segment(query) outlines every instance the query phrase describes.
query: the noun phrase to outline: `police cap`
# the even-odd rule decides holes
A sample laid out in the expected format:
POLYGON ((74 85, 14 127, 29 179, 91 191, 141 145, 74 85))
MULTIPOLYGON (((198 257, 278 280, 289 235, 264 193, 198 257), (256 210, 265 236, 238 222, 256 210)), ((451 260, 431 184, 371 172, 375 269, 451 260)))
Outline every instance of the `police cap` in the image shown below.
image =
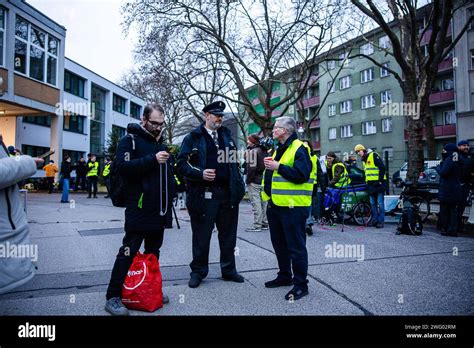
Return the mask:
POLYGON ((224 102, 220 101, 216 101, 204 107, 202 110, 205 114, 206 112, 219 116, 224 116, 224 112, 223 112, 226 106, 224 102))

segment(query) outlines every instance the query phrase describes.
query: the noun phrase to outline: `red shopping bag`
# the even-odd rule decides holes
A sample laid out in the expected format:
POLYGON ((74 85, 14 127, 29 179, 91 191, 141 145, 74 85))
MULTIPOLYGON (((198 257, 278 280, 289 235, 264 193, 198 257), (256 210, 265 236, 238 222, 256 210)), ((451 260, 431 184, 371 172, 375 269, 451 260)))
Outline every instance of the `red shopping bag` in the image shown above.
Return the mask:
POLYGON ((157 257, 153 254, 143 254, 138 252, 134 258, 124 282, 122 292, 122 302, 127 308, 152 312, 163 306, 162 277, 157 257))

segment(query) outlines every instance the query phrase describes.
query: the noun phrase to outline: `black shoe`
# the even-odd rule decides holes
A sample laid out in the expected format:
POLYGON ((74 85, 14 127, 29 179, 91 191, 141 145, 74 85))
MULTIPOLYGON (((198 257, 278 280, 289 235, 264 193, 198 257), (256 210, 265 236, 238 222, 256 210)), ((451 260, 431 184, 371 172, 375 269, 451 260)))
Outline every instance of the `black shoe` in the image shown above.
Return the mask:
POLYGON ((384 223, 382 222, 378 222, 380 223, 377 223, 375 227, 378 228, 384 228, 384 223))
POLYGON ((69 201, 61 201, 61 203, 69 203, 69 201))
POLYGON ((92 197, 95 198, 99 198, 96 196, 92 197))
POLYGON ((235 274, 228 275, 224 275, 222 276, 225 281, 231 281, 239 283, 243 283, 244 281, 244 277, 237 273, 233 273, 235 274))
POLYGON ((188 283, 188 286, 191 288, 197 288, 200 284, 202 280, 202 279, 196 276, 192 276, 188 283))
POLYGON ((289 286, 293 285, 293 281, 291 279, 287 280, 282 279, 277 277, 276 279, 266 282, 265 285, 266 288, 275 288, 285 286, 289 286))
POLYGON ((310 236, 314 235, 313 234, 313 231, 312 226, 306 226, 306 234, 310 236))
POLYGON ((109 195, 105 195, 107 196, 104 196, 104 198, 109 198, 109 195))
POLYGON ((285 298, 287 301, 292 300, 298 300, 305 296, 309 294, 308 290, 304 290, 296 288, 294 288, 288 292, 285 296, 285 298))

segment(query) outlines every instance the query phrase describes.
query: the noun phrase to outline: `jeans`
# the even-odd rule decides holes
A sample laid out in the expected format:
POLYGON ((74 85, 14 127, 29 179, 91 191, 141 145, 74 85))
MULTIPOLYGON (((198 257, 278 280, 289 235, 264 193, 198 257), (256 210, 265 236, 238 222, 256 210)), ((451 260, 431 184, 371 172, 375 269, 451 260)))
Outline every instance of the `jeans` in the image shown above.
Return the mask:
POLYGON ((69 200, 69 193, 70 179, 63 179, 63 183, 62 194, 61 202, 68 202, 69 200))
POLYGON ((123 242, 115 261, 106 295, 107 300, 114 297, 121 297, 123 283, 124 283, 128 271, 136 254, 139 250, 144 239, 145 242, 145 254, 154 253, 159 260, 160 249, 162 245, 163 241, 164 228, 160 228, 154 231, 144 232, 126 232, 123 242))
POLYGON ((375 223, 383 223, 384 221, 384 193, 382 192, 381 192, 369 195, 370 202, 372 215, 372 221, 375 223))
POLYGON ((292 208, 284 207, 278 207, 269 202, 267 213, 269 224, 271 240, 276 255, 279 268, 278 277, 283 280, 288 280, 292 279, 292 269, 293 271, 293 279, 294 287, 303 290, 308 290, 308 284, 307 276, 308 268, 308 255, 306 245, 306 239, 305 224, 309 211, 308 207, 296 207, 292 208))

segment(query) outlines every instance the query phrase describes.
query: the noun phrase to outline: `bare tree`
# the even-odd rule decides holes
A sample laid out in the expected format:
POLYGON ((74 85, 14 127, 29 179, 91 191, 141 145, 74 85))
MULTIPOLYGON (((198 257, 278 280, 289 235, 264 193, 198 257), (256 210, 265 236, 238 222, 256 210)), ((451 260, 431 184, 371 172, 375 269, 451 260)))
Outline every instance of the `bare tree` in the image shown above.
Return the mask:
POLYGON ((328 0, 318 0, 310 1, 296 0, 289 3, 270 3, 266 0, 258 1, 226 1, 218 0, 206 2, 189 0, 162 2, 138 1, 126 4, 123 8, 126 26, 137 24, 143 37, 149 37, 150 33, 172 33, 169 39, 172 43, 174 63, 180 66, 171 68, 193 82, 207 80, 198 71, 214 66, 209 62, 214 62, 219 72, 219 81, 229 81, 232 86, 231 93, 226 89, 219 91, 203 88, 203 84, 194 84, 190 96, 194 97, 209 94, 214 97, 224 98, 238 106, 240 116, 243 111, 268 135, 273 125, 272 116, 283 114, 303 96, 310 80, 310 68, 314 63, 314 58, 335 41, 327 39, 328 33, 336 32, 335 28, 341 27, 342 19, 338 14, 339 6, 328 0), (248 86, 255 86, 256 94, 254 98, 249 97, 248 86), (263 113, 257 111, 256 104, 263 105, 263 113), (279 88, 277 101, 275 97, 275 85, 279 88), (187 74, 183 66, 189 68, 187 74), (291 75, 283 73, 291 70, 291 75), (194 70, 197 75, 190 74, 194 70))
MULTIPOLYGON (((408 178, 416 183, 418 177, 417 173, 423 170, 424 157, 423 150, 423 128, 426 128, 426 138, 428 142, 429 155, 434 157, 434 139, 433 122, 429 104, 429 96, 434 86, 439 64, 445 59, 468 28, 469 20, 456 38, 449 35, 450 23, 454 13, 459 7, 454 7, 454 0, 434 0, 428 5, 418 9, 418 1, 400 0, 390 0, 378 1, 366 0, 362 2, 358 0, 351 0, 352 4, 367 17, 374 21, 389 38, 391 48, 380 47, 386 54, 394 57, 401 69, 402 75, 390 68, 386 67, 371 57, 361 53, 352 56, 354 57, 361 56, 371 61, 376 65, 389 71, 397 80, 403 92, 405 104, 416 106, 411 110, 420 110, 407 119, 408 145, 408 178), (427 52, 423 52, 421 45, 422 40, 428 38, 427 52), (423 18, 427 19, 423 23, 423 18)), ((462 5, 465 1, 456 2, 462 5)))

